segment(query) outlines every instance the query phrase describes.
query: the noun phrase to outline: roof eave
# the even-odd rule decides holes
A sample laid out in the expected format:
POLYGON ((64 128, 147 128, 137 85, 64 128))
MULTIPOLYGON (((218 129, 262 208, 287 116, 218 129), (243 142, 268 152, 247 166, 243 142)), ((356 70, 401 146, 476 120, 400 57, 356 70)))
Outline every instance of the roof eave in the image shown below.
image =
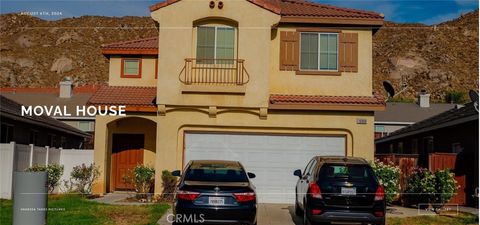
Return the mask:
POLYGON ((329 24, 352 25, 356 25, 377 26, 381 26, 384 24, 384 20, 379 18, 378 19, 372 18, 349 18, 327 17, 323 17, 303 16, 282 16, 279 23, 296 23, 319 24, 329 24))
POLYGON ((75 136, 86 138, 86 137, 90 137, 90 135, 82 131, 70 130, 69 129, 53 125, 48 123, 44 123, 30 118, 21 116, 4 111, 0 112, 1 115, 14 120, 23 121, 23 122, 36 125, 49 128, 55 130, 62 132, 68 133, 75 136))
POLYGON ((414 130, 403 133, 395 134, 378 139, 375 142, 375 144, 378 144, 393 140, 399 139, 402 138, 421 133, 427 132, 432 130, 439 129, 456 125, 476 120, 478 120, 478 115, 472 115, 467 117, 466 117, 447 122, 435 125, 434 126, 424 127, 417 130, 414 130))

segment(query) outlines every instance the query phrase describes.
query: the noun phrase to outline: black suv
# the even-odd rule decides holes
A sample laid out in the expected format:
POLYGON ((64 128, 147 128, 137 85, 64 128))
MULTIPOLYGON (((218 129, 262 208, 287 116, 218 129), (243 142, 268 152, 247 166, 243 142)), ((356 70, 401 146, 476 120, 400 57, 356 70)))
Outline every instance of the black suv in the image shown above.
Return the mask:
POLYGON ((180 175, 180 171, 173 171, 172 175, 181 176, 179 184, 176 192, 174 206, 174 224, 208 224, 212 223, 219 224, 233 224, 252 225, 256 224, 257 201, 255 189, 249 179, 256 176, 252 173, 247 173, 242 165, 237 161, 203 160, 192 160, 187 165, 184 174, 180 175))
POLYGON ((352 157, 321 157, 317 156, 310 160, 303 173, 299 170, 294 171, 294 175, 299 177, 296 187, 295 213, 299 216, 303 216, 304 225, 315 223, 346 222, 355 222, 377 224, 385 224, 385 214, 386 204, 384 196, 384 188, 380 185, 375 176, 373 170, 365 159, 352 157))

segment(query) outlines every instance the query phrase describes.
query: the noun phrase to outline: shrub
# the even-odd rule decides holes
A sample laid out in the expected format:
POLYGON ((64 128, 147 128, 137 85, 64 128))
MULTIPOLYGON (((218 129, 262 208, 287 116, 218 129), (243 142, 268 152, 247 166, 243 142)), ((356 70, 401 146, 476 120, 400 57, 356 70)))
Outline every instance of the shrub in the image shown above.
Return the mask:
POLYGON ((154 182, 155 174, 155 169, 151 167, 143 165, 137 165, 134 169, 130 171, 132 175, 127 175, 123 178, 125 182, 133 184, 135 188, 135 190, 137 194, 137 198, 142 199, 143 199, 147 198, 148 194, 153 186, 154 182))
POLYGON ((450 103, 461 104, 465 103, 467 99, 466 100, 466 95, 464 92, 458 91, 450 91, 446 93, 445 98, 445 102, 450 103))
POLYGON ((407 187, 406 192, 409 193, 409 202, 415 204, 424 204, 425 208, 430 203, 436 212, 438 211, 437 209, 442 207, 446 203, 454 196, 457 190, 457 186, 456 181, 454 177, 454 173, 450 172, 448 169, 444 170, 440 170, 434 173, 422 168, 417 168, 414 172, 408 179, 407 187))
POLYGON ((426 207, 430 201, 432 193, 435 193, 435 177, 433 173, 426 169, 422 168, 416 168, 411 175, 407 178, 407 184, 405 192, 407 193, 407 199, 408 203, 417 205, 421 204, 425 204, 426 207))
POLYGON ((435 187, 435 193, 432 200, 433 206, 436 213, 438 208, 440 208, 452 198, 455 194, 457 190, 457 183, 454 177, 454 173, 451 172, 447 169, 443 170, 440 170, 434 173, 435 177, 436 184, 435 187))
POLYGON ((162 201, 172 201, 173 199, 176 186, 177 182, 177 177, 173 176, 171 172, 167 170, 163 170, 165 171, 162 171, 162 182, 163 192, 161 198, 162 201))
POLYGON ((26 169, 25 171, 28 172, 47 172, 47 181, 48 189, 49 193, 52 193, 58 185, 61 177, 63 174, 64 170, 64 166, 62 165, 55 164, 51 164, 47 166, 37 165, 35 165, 26 169))
POLYGON ((65 187, 66 185, 67 189, 76 191, 83 194, 90 194, 91 192, 92 185, 97 178, 99 177, 100 173, 98 167, 96 167, 93 163, 88 166, 84 164, 77 166, 73 167, 73 169, 70 175, 71 177, 69 184, 65 181, 65 187))
POLYGON ((400 168, 392 164, 385 164, 378 160, 375 160, 371 165, 380 184, 384 186, 385 190, 385 197, 387 204, 391 204, 396 197, 400 192, 400 168))

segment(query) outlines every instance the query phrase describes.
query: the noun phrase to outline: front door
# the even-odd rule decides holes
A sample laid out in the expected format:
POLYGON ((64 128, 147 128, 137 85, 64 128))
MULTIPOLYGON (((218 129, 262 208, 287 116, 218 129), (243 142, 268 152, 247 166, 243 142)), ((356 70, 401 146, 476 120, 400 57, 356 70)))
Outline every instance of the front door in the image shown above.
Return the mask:
POLYGON ((132 177, 132 171, 136 165, 143 163, 144 134, 113 134, 112 163, 112 172, 113 190, 130 190, 134 189, 134 185, 130 182, 125 179, 127 176, 132 177))

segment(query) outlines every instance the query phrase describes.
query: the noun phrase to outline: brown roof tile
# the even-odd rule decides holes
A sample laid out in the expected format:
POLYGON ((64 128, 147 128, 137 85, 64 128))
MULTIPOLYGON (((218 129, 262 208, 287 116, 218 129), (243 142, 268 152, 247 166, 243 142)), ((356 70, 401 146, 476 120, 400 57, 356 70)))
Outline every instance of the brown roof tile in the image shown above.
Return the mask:
POLYGON ((297 109, 340 110, 359 110, 363 107, 369 107, 376 110, 383 110, 385 107, 385 102, 383 97, 375 95, 373 96, 333 96, 311 95, 288 95, 274 94, 270 96, 270 108, 278 109, 287 108, 297 109))
POLYGON ((155 103, 156 93, 156 87, 141 87, 119 86, 106 86, 101 88, 89 99, 88 104, 91 105, 118 105, 135 106, 156 107, 156 101, 155 103))
POLYGON ((101 46, 103 54, 141 54, 158 55, 158 37, 152 37, 148 38, 127 41, 105 44, 101 46))

